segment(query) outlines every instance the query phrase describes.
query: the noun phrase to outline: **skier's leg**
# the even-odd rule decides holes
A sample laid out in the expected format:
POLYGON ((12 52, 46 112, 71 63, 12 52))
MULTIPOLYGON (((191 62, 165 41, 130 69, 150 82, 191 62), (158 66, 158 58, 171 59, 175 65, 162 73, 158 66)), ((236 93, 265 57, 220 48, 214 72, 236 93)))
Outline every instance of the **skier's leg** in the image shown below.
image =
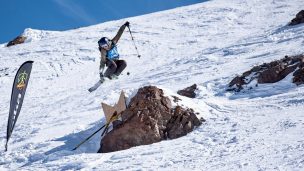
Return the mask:
POLYGON ((110 62, 112 61, 108 61, 107 64, 108 67, 106 71, 105 72, 104 76, 110 78, 111 80, 111 77, 115 72, 117 69, 117 65, 114 61, 110 62))
POLYGON ((117 67, 117 68, 115 72, 113 73, 117 76, 119 76, 124 69, 125 69, 127 65, 125 61, 126 60, 118 60, 116 61, 117 67))

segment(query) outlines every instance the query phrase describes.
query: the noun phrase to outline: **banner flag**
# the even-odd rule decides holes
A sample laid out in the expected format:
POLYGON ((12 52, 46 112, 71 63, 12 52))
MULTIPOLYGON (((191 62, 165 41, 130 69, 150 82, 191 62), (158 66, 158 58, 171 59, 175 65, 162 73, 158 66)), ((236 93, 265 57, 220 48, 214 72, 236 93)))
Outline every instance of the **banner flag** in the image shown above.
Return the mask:
POLYGON ((18 117, 22 106, 23 101, 27 86, 30 76, 33 61, 27 61, 21 65, 16 74, 12 90, 12 94, 11 97, 9 115, 7 129, 7 133, 5 149, 7 152, 7 145, 12 133, 18 117))

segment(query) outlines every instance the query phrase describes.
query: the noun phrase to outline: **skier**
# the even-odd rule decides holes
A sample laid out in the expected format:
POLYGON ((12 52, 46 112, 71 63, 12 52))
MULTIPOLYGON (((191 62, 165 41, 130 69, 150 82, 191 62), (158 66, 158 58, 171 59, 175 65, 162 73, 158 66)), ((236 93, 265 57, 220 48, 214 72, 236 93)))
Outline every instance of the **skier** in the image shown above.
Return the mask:
POLYGON ((108 77, 110 79, 117 79, 121 72, 125 69, 127 65, 125 60, 120 60, 119 58, 119 54, 117 49, 117 45, 118 41, 122 35, 126 27, 129 27, 129 22, 127 21, 126 23, 121 26, 116 35, 113 39, 110 39, 106 37, 102 37, 98 42, 100 54, 101 54, 101 58, 99 70, 100 78, 101 83, 105 81, 104 77, 108 77), (103 73, 105 64, 108 67, 104 74, 103 73))

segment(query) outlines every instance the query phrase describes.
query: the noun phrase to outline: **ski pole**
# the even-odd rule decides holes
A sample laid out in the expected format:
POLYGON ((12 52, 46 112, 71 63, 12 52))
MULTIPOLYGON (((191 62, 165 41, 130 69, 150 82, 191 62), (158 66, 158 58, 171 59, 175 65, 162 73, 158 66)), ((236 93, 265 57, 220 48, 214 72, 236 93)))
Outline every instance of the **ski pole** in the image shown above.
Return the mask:
POLYGON ((77 148, 81 146, 81 145, 87 141, 92 137, 98 132, 105 127, 105 128, 101 136, 103 136, 108 129, 109 126, 111 122, 117 119, 118 117, 117 112, 115 112, 111 117, 109 121, 104 125, 96 131, 91 135, 84 140, 75 147, 72 151, 76 150, 77 148))
POLYGON ((128 25, 128 29, 132 39, 133 44, 136 50, 138 57, 139 58, 142 56, 140 55, 139 54, 138 49, 135 43, 135 41, 129 26, 128 25))
POLYGON ((84 143, 90 139, 92 137, 98 132, 106 126, 108 124, 106 124, 104 125, 96 131, 91 135, 84 140, 76 146, 73 150, 73 151, 77 149, 79 147, 84 143))
POLYGON ((5 149, 5 153, 7 151, 8 147, 8 142, 6 140, 5 149))
POLYGON ((101 137, 107 133, 109 125, 107 125, 101 135, 101 137))

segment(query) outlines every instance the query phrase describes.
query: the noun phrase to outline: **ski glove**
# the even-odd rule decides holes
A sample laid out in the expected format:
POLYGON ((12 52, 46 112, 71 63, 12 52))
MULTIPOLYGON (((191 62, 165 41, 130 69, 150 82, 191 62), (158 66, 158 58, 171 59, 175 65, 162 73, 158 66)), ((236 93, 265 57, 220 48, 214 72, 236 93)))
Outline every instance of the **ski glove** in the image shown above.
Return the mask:
POLYGON ((128 21, 123 25, 129 27, 130 23, 128 21))

